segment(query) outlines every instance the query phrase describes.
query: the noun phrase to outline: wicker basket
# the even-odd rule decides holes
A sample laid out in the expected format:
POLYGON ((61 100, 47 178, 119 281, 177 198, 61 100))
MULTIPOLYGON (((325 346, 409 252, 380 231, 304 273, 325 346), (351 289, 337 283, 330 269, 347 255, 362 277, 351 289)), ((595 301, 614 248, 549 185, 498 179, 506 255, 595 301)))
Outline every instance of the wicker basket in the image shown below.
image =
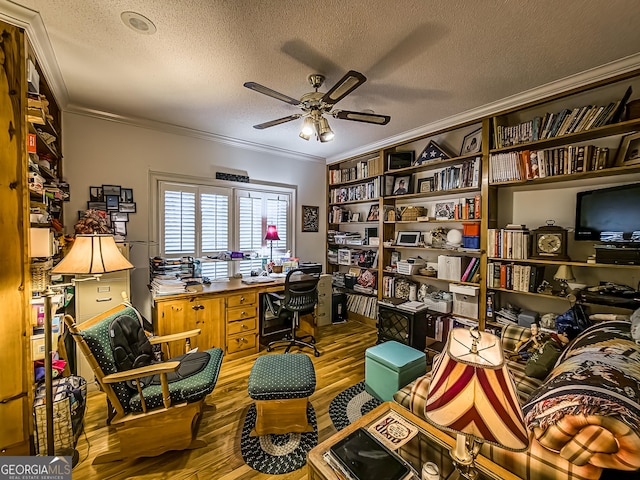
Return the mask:
POLYGON ((423 216, 424 212, 424 208, 422 207, 408 206, 401 210, 400 215, 402 221, 416 221, 418 217, 423 216))
POLYGON ((48 260, 43 262, 35 262, 31 263, 32 290, 40 292, 45 290, 49 282, 49 270, 51 270, 53 266, 52 258, 48 260))

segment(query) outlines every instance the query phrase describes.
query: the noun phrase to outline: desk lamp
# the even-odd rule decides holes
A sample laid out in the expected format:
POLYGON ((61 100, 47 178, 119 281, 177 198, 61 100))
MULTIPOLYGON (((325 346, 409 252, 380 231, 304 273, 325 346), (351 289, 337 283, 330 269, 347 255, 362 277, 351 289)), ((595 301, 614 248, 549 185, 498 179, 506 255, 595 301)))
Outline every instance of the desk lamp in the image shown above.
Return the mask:
POLYGON ((473 480, 479 475, 474 466, 475 458, 484 442, 515 451, 524 451, 528 445, 528 438, 514 385, 504 361, 502 348, 497 337, 491 334, 473 329, 456 328, 451 331, 445 348, 434 367, 425 408, 425 415, 430 424, 457 435, 455 447, 450 453, 458 471, 465 478, 473 480))
MULTIPOLYGON (((51 272, 51 274, 81 275, 91 275, 78 281, 94 280, 104 273, 132 269, 133 265, 121 254, 112 235, 77 235, 70 251, 51 272)), ((46 427, 47 455, 52 456, 56 455, 54 445, 52 365, 52 340, 51 336, 52 326, 52 297, 68 286, 74 285, 72 283, 64 284, 48 285, 42 295, 45 301, 45 405, 46 427)), ((74 465, 77 460, 77 452, 73 451, 74 465)))
POLYGON ((557 271, 554 275, 553 279, 560 282, 561 288, 560 296, 566 296, 568 292, 569 287, 568 282, 575 281, 575 278, 572 269, 570 265, 560 265, 557 271))
POLYGON ((274 239, 276 241, 280 240, 278 234, 276 225, 271 225, 267 226, 267 232, 265 238, 265 240, 271 241, 270 260, 272 263, 273 261, 273 243, 274 239))

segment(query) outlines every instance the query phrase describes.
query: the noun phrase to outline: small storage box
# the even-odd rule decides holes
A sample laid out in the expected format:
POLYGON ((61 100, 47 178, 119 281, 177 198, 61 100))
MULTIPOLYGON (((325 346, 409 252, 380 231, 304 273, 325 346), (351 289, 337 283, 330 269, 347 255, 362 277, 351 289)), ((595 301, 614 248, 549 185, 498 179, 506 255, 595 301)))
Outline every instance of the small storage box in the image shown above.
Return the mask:
POLYGON ((450 256, 446 255, 439 255, 438 259, 437 278, 444 280, 461 281, 462 266, 461 257, 450 256))
POLYGON ((413 275, 417 274, 419 269, 425 266, 424 261, 418 260, 411 262, 404 260, 400 260, 397 264, 397 273, 405 275, 413 275))
POLYGON ((480 248, 480 237, 478 236, 469 236, 463 235, 463 248, 478 249, 480 248))
POLYGON ((426 354, 407 345, 394 341, 388 341, 369 348, 365 352, 365 388, 368 393, 383 401, 391 401, 396 392, 420 376, 426 374, 426 354))
POLYGON ((437 299, 433 299, 429 297, 424 298, 424 302, 428 307, 428 309, 436 312, 443 313, 451 313, 452 309, 452 300, 437 299))
POLYGON ((463 223, 463 236, 479 236, 480 232, 480 223, 463 223))
POLYGON ((470 285, 449 284, 449 290, 454 293, 453 306, 453 314, 475 319, 478 317, 478 313, 479 287, 470 285))

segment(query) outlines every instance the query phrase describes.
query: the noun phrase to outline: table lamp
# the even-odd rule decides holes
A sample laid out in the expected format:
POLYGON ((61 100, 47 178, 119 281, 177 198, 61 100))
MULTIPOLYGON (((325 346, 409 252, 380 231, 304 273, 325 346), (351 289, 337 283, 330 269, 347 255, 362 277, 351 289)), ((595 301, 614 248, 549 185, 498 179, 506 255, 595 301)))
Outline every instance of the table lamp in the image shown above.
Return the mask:
POLYGON ((265 238, 265 240, 271 241, 270 259, 273 263, 273 243, 274 239, 276 241, 280 240, 278 234, 276 225, 271 225, 267 226, 267 232, 265 238))
POLYGON ((426 419, 434 426, 457 435, 455 448, 451 450, 451 456, 457 469, 464 478, 475 480, 478 474, 474 466, 475 458, 484 442, 515 451, 524 451, 528 445, 528 438, 514 384, 505 364, 502 348, 496 336, 476 329, 455 328, 451 331, 445 348, 434 366, 425 408, 426 419))
POLYGON ((566 296, 569 288, 568 281, 576 281, 570 265, 560 265, 557 271, 554 275, 553 279, 560 282, 561 288, 560 296, 566 296))
MULTIPOLYGON (((133 265, 122 255, 118 249, 113 236, 109 235, 77 235, 70 251, 52 270, 50 274, 85 275, 91 276, 73 282, 99 279, 100 274, 124 270, 132 269, 133 265)), ((54 444, 52 365, 52 337, 52 297, 68 286, 74 285, 68 282, 67 284, 47 285, 46 289, 41 294, 45 302, 45 404, 47 455, 52 456, 56 455, 54 444)), ((77 460, 77 452, 73 451, 73 458, 74 466, 77 460)))

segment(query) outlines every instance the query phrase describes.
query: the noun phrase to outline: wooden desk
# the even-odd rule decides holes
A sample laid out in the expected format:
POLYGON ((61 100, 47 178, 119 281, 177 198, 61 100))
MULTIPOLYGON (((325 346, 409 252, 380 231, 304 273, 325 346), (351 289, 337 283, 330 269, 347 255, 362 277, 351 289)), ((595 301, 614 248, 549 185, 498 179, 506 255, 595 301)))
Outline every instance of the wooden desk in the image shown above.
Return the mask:
MULTIPOLYGON (((458 479, 458 474, 453 468, 449 455, 449 449, 455 446, 455 439, 442 431, 434 427, 394 402, 385 402, 370 412, 315 447, 309 452, 307 460, 309 480, 335 480, 339 478, 331 467, 324 461, 323 456, 329 449, 333 445, 354 431, 359 428, 365 428, 391 410, 399 414, 404 418, 418 427, 419 432, 410 442, 418 442, 420 446, 421 458, 417 459, 402 450, 406 447, 401 447, 398 453, 414 467, 420 475, 422 466, 427 461, 431 461, 439 465, 441 478, 449 480, 458 479)), ((477 480, 518 480, 518 478, 502 467, 479 455, 476 459, 476 465, 480 474, 477 480)))
MULTIPOLYGON (((258 353, 260 348, 259 339, 259 296, 263 293, 284 291, 285 278, 275 278, 273 282, 249 284, 244 283, 239 279, 233 279, 204 286, 201 292, 157 296, 153 297, 153 323, 156 334, 165 335, 197 328, 201 329, 201 333, 190 346, 203 350, 216 345, 224 349, 226 359, 233 359, 258 353)), ((170 343, 167 354, 171 357, 184 353, 185 347, 184 341, 170 343)), ((303 330, 315 335, 315 321, 306 320, 303 330)))

